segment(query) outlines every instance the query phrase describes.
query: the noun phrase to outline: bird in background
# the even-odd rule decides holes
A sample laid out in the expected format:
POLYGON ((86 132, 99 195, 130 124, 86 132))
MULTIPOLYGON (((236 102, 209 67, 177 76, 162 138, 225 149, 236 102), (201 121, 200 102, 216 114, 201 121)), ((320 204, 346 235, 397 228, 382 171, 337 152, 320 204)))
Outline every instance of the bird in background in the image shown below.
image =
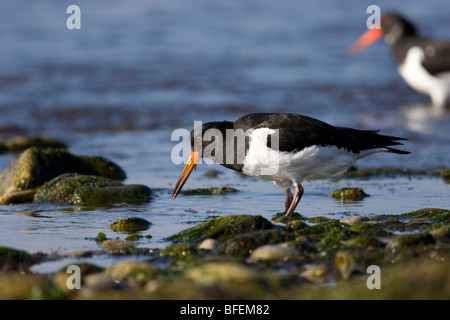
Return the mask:
POLYGON ((391 146, 402 145, 398 140, 407 140, 402 138, 378 134, 378 130, 363 130, 334 126, 310 117, 291 113, 254 113, 243 116, 235 121, 208 122, 190 132, 191 149, 190 156, 176 184, 172 194, 173 200, 178 195, 199 160, 203 157, 207 157, 226 167, 250 176, 271 181, 276 185, 285 189, 286 195, 285 208, 287 216, 291 216, 298 204, 304 192, 302 184, 304 180, 324 179, 337 176, 343 173, 358 160, 378 152, 386 152, 398 154, 409 154, 410 152, 397 149, 391 146), (226 135, 235 132, 245 132, 245 139, 231 144, 226 142, 226 135), (293 196, 291 190, 292 185, 295 189, 293 196), (207 134, 212 131, 215 135, 207 134))
POLYGON ((400 74, 410 87, 419 92, 430 95, 432 103, 436 108, 443 109, 449 104, 450 90, 450 41, 437 40, 421 36, 414 25, 404 17, 396 13, 386 13, 381 16, 381 29, 376 28, 367 30, 350 48, 350 52, 357 53, 366 48, 384 36, 385 42, 390 46, 400 74))

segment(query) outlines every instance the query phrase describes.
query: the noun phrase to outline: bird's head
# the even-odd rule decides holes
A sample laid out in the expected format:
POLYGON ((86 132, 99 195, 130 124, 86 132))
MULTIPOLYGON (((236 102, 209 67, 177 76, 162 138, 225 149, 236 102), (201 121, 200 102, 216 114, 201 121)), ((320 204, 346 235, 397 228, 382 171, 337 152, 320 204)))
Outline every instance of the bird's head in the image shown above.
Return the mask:
POLYGON ((402 16, 396 13, 387 13, 381 16, 380 27, 382 28, 377 28, 369 29, 363 34, 357 40, 349 49, 351 53, 358 53, 374 43, 384 36, 384 38, 387 44, 392 45, 397 42, 401 38, 410 35, 416 35, 416 31, 413 25, 406 19, 402 16))
POLYGON ((222 122, 212 122, 206 123, 198 127, 191 131, 190 136, 191 150, 189 158, 176 184, 172 194, 172 198, 175 199, 187 180, 200 159, 205 157, 214 160, 219 163, 221 163, 225 152, 224 145, 226 134, 226 129, 233 129, 233 122, 224 121, 222 122))

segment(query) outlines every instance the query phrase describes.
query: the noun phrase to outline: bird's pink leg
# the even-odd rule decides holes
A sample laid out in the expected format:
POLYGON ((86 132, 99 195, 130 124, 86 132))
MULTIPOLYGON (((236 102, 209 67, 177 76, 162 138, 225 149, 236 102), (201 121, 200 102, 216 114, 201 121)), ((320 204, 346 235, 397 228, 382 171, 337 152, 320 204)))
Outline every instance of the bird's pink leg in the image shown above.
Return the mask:
POLYGON ((285 189, 286 193, 285 210, 287 212, 292 202, 293 198, 290 188, 287 188, 285 189))
POLYGON ((290 205, 288 210, 286 212, 285 216, 287 217, 291 216, 294 211, 296 208, 304 192, 304 190, 300 182, 296 181, 294 182, 295 190, 292 201, 290 205))

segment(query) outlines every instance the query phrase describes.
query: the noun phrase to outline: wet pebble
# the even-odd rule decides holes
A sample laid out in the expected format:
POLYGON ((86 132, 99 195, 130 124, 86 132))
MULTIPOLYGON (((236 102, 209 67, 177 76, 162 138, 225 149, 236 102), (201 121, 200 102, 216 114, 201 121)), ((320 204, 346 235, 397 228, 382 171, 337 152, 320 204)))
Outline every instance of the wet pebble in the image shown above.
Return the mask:
POLYGON ((300 252, 296 249, 291 247, 277 244, 268 244, 270 245, 265 245, 258 247, 252 252, 250 256, 250 260, 254 262, 258 261, 275 262, 281 262, 292 261, 299 257, 300 252))

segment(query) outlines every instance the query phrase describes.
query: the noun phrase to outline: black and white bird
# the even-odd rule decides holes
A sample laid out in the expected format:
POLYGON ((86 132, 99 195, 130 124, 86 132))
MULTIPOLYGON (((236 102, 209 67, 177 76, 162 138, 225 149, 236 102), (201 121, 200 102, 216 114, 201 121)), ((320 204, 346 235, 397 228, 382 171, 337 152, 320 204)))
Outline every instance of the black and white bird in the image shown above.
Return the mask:
POLYGON ((277 185, 283 187, 286 192, 286 200, 285 204, 286 216, 291 216, 298 204, 303 194, 302 181, 307 180, 323 179, 337 176, 343 173, 359 159, 378 152, 389 152, 399 154, 407 154, 411 152, 395 149, 390 146, 403 145, 397 140, 407 140, 402 138, 378 134, 378 130, 363 130, 334 126, 310 117, 291 113, 254 113, 243 116, 234 122, 227 121, 206 123, 192 131, 190 135, 191 150, 190 157, 179 178, 172 194, 173 200, 178 195, 200 158, 210 158, 224 166, 250 176, 273 181, 277 185), (296 188, 293 196, 291 192, 292 184, 296 188), (246 135, 243 140, 242 134, 246 135))
POLYGON ((419 35, 415 27, 404 17, 396 13, 388 13, 381 16, 381 29, 368 29, 350 48, 351 52, 356 53, 367 47, 382 37, 384 37, 386 43, 391 47, 393 55, 398 65, 398 70, 400 74, 410 87, 419 92, 430 95, 433 106, 443 109, 448 102, 450 94, 450 41, 438 40, 430 39, 419 35))

